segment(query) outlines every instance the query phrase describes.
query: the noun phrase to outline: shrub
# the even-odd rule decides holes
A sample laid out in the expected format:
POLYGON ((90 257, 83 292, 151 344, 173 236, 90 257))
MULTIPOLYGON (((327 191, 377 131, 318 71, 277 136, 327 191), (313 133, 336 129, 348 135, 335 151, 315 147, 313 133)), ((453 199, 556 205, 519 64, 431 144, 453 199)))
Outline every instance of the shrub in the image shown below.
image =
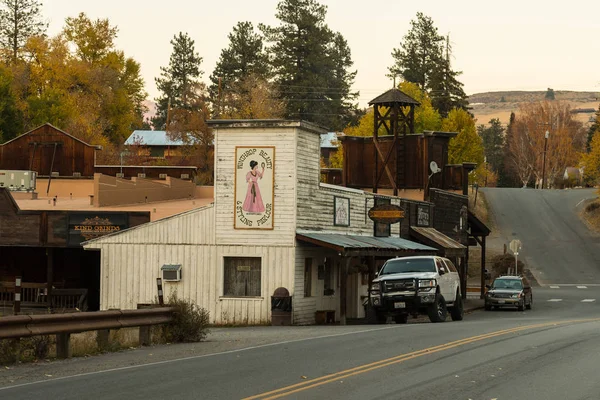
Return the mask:
POLYGON ((42 335, 38 336, 34 336, 27 338, 22 338, 20 342, 22 358, 28 360, 38 360, 47 358, 49 353, 50 348, 54 343, 53 337, 46 335, 42 335))
POLYGON ((585 207, 586 212, 592 212, 600 208, 600 202, 595 202, 597 201, 590 203, 585 207))
POLYGON ((11 364, 16 363, 19 355, 19 341, 15 339, 2 339, 0 342, 0 364, 11 364))
POLYGON ((154 331, 157 336, 163 341, 168 343, 191 342, 198 342, 204 340, 209 332, 208 326, 209 324, 209 313, 206 309, 201 308, 193 301, 189 299, 179 299, 175 290, 168 298, 167 306, 174 308, 173 321, 154 331))
MULTIPOLYGON (((496 256, 492 258, 492 268, 491 273, 493 278, 497 277, 503 274, 507 274, 509 268, 514 270, 515 264, 515 259, 514 255, 510 254, 502 254, 496 256)), ((519 259, 517 260, 518 266, 518 273, 523 275, 525 264, 519 259)))

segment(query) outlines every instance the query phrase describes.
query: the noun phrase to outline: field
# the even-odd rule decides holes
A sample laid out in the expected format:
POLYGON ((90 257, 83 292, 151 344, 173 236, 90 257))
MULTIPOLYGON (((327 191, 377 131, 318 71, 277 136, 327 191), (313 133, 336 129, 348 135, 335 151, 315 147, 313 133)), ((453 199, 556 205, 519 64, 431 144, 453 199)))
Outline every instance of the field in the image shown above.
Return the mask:
MULTIPOLYGON (((493 92, 479 93, 469 96, 471 111, 477 120, 477 124, 488 124, 491 119, 498 118, 503 125, 508 124, 511 112, 518 113, 520 104, 530 102, 543 101, 547 91, 508 91, 506 92, 493 92)), ((600 92, 555 91, 555 96, 556 100, 566 102, 571 105, 571 109, 593 109, 597 111, 600 104, 600 92)), ((595 116, 595 112, 575 113, 575 119, 586 125, 590 123, 590 119, 595 116)))

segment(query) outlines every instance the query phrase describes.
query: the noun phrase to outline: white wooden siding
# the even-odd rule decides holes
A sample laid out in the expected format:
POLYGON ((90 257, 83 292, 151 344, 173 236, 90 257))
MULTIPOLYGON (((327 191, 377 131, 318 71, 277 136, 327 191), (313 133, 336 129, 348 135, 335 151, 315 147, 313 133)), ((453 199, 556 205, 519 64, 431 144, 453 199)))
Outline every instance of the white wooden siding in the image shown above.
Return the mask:
POLYGON ((215 220, 214 203, 207 206, 141 225, 116 234, 110 234, 89 242, 83 246, 87 249, 100 248, 101 245, 110 243, 131 244, 193 244, 204 245, 215 244, 215 220))
POLYGON ((180 298, 189 298, 210 312, 211 322, 217 324, 263 324, 270 323, 271 315, 271 296, 276 288, 284 286, 293 294, 294 270, 294 247, 238 246, 151 244, 106 243, 98 246, 101 251, 101 309, 135 309, 138 303, 152 303, 157 297, 156 278, 160 276, 160 267, 164 264, 182 264, 182 280, 178 282, 163 282, 165 299, 175 290, 180 298), (227 256, 262 257, 262 277, 260 298, 228 298, 223 296, 223 259, 227 256))
MULTIPOLYGON (((279 245, 293 246, 295 236, 295 199, 297 186, 295 170, 296 156, 296 128, 279 127, 275 129, 217 129, 215 154, 216 168, 215 190, 216 214, 216 236, 217 244, 239 244, 243 243, 279 245), (274 228, 270 230, 262 230, 234 229, 234 204, 235 150, 236 146, 275 146, 274 177, 274 197, 273 214, 274 228)), ((317 139, 320 135, 313 134, 317 139)))
MULTIPOLYGON (((297 230, 338 232, 346 234, 358 234, 373 235, 373 223, 366 215, 369 209, 374 206, 374 196, 365 192, 332 185, 324 185, 319 183, 320 175, 320 139, 318 135, 303 131, 298 131, 298 151, 297 174, 298 178, 297 207, 297 230), (333 225, 334 205, 334 196, 350 198, 350 227, 337 226, 333 225)), ((399 236, 400 224, 392 224, 391 229, 391 235, 399 236)), ((391 200, 391 204, 400 205, 401 200, 398 196, 391 200)))

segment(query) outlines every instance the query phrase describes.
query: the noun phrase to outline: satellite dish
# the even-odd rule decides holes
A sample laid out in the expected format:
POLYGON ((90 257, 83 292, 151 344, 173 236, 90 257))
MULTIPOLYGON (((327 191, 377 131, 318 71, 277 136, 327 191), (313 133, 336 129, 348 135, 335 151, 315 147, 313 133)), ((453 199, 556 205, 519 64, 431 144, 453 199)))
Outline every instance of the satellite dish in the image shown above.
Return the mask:
POLYGON ((430 170, 431 168, 432 174, 434 174, 440 172, 441 170, 438 166, 436 162, 435 161, 431 161, 430 166, 430 170))

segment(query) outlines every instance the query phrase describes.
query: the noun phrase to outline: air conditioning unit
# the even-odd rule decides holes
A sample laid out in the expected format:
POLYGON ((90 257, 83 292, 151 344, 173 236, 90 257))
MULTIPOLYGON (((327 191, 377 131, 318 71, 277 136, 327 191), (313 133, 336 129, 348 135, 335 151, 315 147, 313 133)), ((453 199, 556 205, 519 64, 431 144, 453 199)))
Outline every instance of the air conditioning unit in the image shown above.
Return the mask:
POLYGON ((146 174, 144 173, 138 173, 137 176, 139 178, 146 178, 146 174))
POLYGON ((181 281, 181 265, 179 264, 166 264, 161 267, 162 277, 163 281, 175 281, 173 282, 181 281))
POLYGON ((159 179, 167 179, 167 174, 159 174, 159 179))
POLYGON ((189 174, 181 174, 181 178, 182 180, 185 179, 189 179, 189 174))

